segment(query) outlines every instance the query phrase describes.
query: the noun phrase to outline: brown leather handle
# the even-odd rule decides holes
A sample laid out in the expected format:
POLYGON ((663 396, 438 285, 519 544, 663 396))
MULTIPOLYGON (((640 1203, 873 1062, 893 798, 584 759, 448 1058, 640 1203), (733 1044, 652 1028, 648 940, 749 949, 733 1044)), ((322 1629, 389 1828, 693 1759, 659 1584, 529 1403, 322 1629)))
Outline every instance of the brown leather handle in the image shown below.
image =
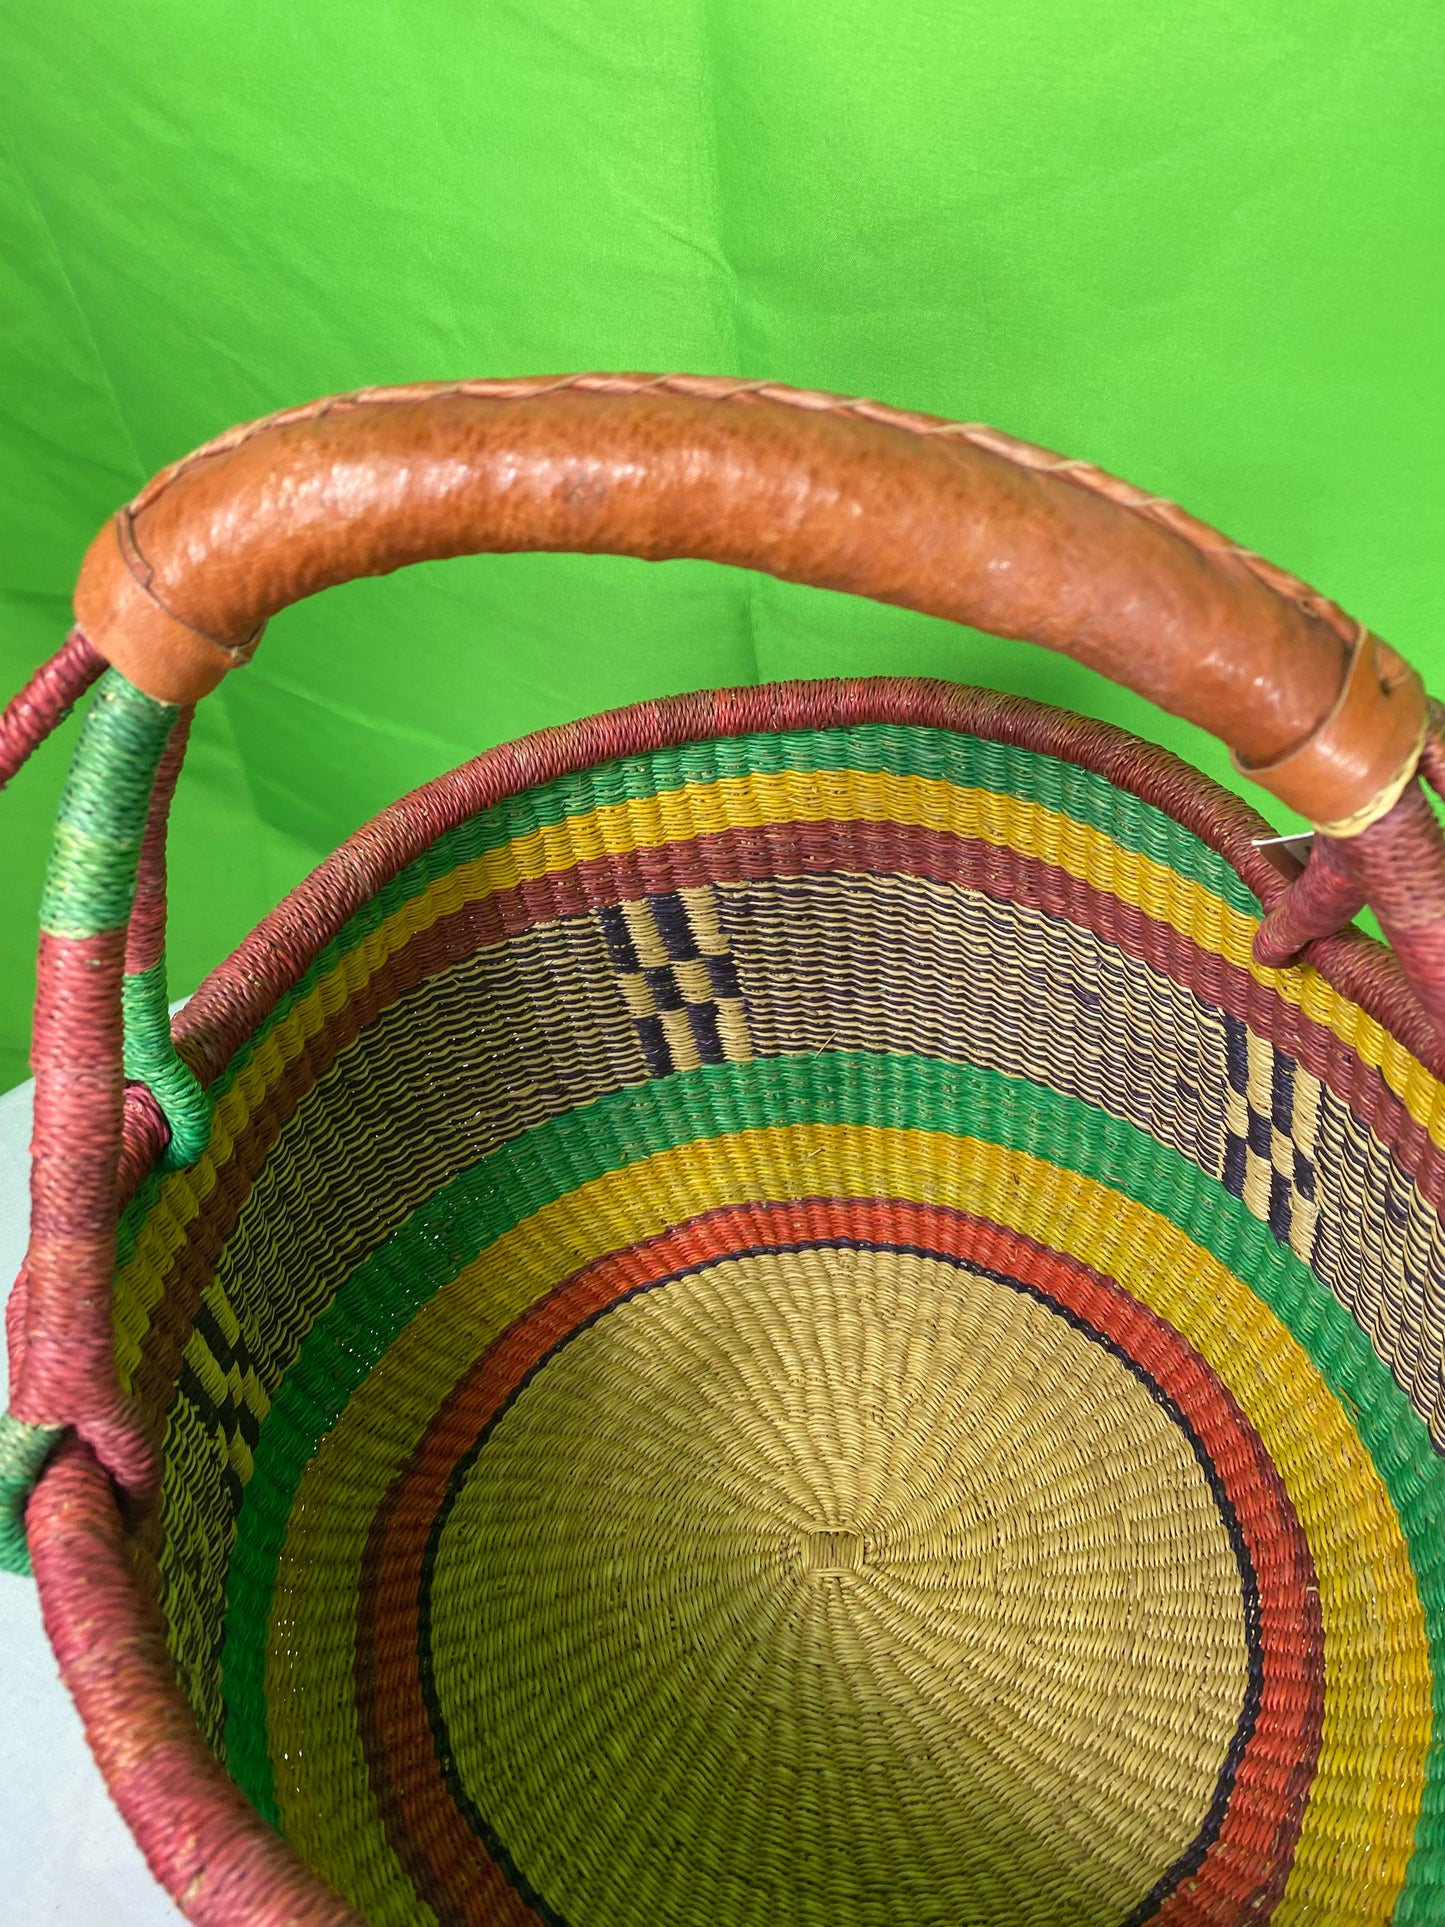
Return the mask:
POLYGON ((235 431, 164 472, 103 531, 86 556, 76 594, 77 620, 95 647, 143 690, 168 703, 194 702, 249 654, 268 616, 324 587, 423 560, 479 551, 551 550, 703 558, 875 598, 1059 649, 1223 738, 1249 773, 1316 822, 1342 829, 1386 808, 1414 770, 1425 726, 1425 695, 1413 671, 1329 603, 1177 510, 1091 468, 983 429, 777 386, 693 377, 579 376, 371 391, 317 403, 235 431))

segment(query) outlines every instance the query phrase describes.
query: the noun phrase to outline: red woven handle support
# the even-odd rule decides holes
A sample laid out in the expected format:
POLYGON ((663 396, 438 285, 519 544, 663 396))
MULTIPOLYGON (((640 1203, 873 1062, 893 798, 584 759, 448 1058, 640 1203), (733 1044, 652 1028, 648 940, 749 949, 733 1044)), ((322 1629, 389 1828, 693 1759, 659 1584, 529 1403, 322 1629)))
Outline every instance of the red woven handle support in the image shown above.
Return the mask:
POLYGON ((4 788, 45 739, 65 720, 73 706, 106 668, 106 661, 78 629, 73 630, 60 650, 41 666, 0 715, 0 789, 4 788))

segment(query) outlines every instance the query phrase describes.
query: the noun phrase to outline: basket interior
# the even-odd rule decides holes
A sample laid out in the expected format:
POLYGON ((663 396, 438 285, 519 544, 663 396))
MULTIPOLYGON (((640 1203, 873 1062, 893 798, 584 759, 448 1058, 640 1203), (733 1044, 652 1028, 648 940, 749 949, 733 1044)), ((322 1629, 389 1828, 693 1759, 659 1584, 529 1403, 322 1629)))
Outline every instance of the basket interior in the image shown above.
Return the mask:
POLYGON ((212 1147, 195 1168, 148 1179, 123 1221, 117 1333, 122 1375, 164 1439, 164 1502, 135 1545, 198 1724, 250 1801, 371 1921, 812 1924, 1441 1919, 1445 1901, 1435 1677, 1441 1622, 1442 1275, 1437 1087, 1376 1024, 1312 973, 1250 966, 1257 903, 1223 855, 1129 788, 1038 748, 922 725, 875 723, 700 741, 543 782, 443 835, 349 923, 220 1079, 212 1147))

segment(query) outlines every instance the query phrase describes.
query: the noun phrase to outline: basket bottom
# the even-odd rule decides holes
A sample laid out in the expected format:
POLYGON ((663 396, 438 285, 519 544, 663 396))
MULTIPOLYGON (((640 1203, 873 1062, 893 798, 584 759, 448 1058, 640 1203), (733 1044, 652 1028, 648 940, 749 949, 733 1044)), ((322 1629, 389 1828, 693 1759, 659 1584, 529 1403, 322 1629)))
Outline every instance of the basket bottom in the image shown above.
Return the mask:
MULTIPOLYGON (((638 1922, 1117 1922, 1152 1917, 1212 1856, 1258 1722, 1261 1594, 1238 1514, 1272 1505, 1240 1447, 1249 1431, 1218 1380, 1177 1333, 1085 1267, 954 1213, 817 1202, 713 1216, 583 1270, 536 1306, 462 1376, 370 1524, 353 1661, 357 1727, 386 1841, 430 1918, 632 1927, 638 1922)), ((1277 1891, 1293 1840, 1280 1834, 1232 1877, 1257 1896, 1277 1891)), ((340 1815, 317 1813, 298 1827, 331 1839, 340 1815)))

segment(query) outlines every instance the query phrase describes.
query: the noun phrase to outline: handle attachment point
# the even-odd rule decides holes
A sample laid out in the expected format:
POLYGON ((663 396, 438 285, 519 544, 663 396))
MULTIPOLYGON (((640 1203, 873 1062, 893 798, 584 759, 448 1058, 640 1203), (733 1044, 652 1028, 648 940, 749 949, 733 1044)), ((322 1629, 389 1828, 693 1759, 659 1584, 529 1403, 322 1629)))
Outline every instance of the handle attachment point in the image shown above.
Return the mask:
POLYGON ((1415 774, 1425 742, 1428 714, 1424 686, 1417 672, 1394 651, 1360 625, 1337 700, 1318 726, 1303 742, 1283 756, 1265 764, 1252 763, 1231 751, 1234 767, 1311 820, 1315 829, 1338 840, 1357 837, 1383 818, 1396 803, 1415 774))
POLYGON ((230 671, 250 661, 265 628, 263 619, 238 644, 227 643, 177 616, 155 590, 155 573, 139 547, 130 507, 119 510, 98 533, 84 557, 73 600, 77 625, 88 637, 103 636, 103 655, 128 681, 158 702, 176 706, 190 705, 216 688, 230 671))

